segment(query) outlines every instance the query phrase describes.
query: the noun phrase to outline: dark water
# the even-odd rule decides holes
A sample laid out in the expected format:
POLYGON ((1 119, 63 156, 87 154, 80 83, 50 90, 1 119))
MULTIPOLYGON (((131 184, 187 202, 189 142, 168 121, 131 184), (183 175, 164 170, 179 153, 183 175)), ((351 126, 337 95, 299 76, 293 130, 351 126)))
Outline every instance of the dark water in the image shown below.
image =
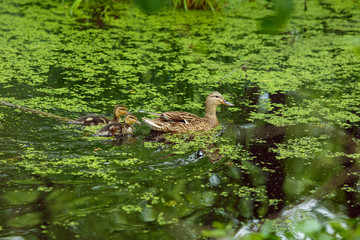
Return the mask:
POLYGON ((134 5, 115 2, 116 14, 111 9, 100 17, 80 11, 70 18, 68 3, 32 1, 0 2, 1 27, 0 32, 1 71, 0 78, 1 100, 73 119, 91 113, 110 115, 115 104, 124 104, 140 119, 148 116, 147 111, 156 112, 175 110, 187 111, 203 116, 206 96, 213 91, 220 91, 235 107, 219 106, 217 115, 222 126, 208 134, 185 135, 165 136, 170 143, 154 141, 147 126, 136 126, 134 135, 120 139, 93 137, 99 127, 86 127, 6 106, 0 105, 1 190, 0 203, 0 239, 186 239, 213 238, 217 239, 270 238, 356 239, 359 235, 359 131, 360 21, 360 2, 351 0, 342 2, 326 1, 309 1, 305 12, 303 2, 294 3, 292 15, 276 33, 271 34, 261 29, 267 16, 276 16, 276 4, 261 1, 241 2, 231 1, 221 13, 197 11, 174 11, 145 14, 134 5))

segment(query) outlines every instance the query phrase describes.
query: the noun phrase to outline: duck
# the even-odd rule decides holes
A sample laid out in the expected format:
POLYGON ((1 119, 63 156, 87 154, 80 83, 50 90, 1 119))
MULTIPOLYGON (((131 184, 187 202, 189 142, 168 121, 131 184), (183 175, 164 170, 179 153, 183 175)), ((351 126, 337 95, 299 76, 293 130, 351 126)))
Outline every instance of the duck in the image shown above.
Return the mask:
POLYGON ((77 122, 83 125, 91 126, 92 125, 97 125, 113 123, 117 123, 121 122, 121 116, 124 115, 128 114, 128 112, 125 105, 118 105, 114 107, 113 116, 112 120, 104 116, 98 115, 94 115, 94 114, 81 117, 75 120, 77 122))
POLYGON ((134 114, 127 114, 125 117, 124 122, 118 123, 111 123, 103 127, 96 133, 95 132, 95 136, 108 136, 106 137, 115 136, 119 136, 129 134, 133 132, 134 128, 133 124, 140 124, 141 126, 141 123, 134 114))
POLYGON ((158 114, 154 114, 160 117, 152 119, 145 118, 141 119, 153 130, 159 132, 170 132, 175 133, 194 132, 198 132, 210 130, 217 127, 219 124, 216 114, 216 107, 220 105, 235 106, 227 101, 226 101, 222 94, 216 91, 210 93, 207 97, 205 105, 205 117, 202 118, 194 114, 187 112, 179 111, 165 112, 158 114))

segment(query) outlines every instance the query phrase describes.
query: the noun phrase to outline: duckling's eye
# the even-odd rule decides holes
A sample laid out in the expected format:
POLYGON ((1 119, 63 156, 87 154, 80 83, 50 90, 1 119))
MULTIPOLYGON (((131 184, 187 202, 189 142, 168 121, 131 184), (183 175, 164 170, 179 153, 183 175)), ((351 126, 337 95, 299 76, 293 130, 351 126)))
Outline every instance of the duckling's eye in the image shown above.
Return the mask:
POLYGON ((216 95, 215 97, 217 98, 220 97, 216 95))

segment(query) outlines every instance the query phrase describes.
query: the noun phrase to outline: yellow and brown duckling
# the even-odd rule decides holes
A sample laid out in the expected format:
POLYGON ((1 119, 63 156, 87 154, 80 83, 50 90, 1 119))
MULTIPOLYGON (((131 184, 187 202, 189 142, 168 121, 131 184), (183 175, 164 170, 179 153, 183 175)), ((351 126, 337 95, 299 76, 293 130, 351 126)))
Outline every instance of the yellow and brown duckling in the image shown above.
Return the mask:
POLYGON ((226 101, 222 95, 218 92, 213 92, 208 95, 206 100, 205 111, 205 117, 201 118, 194 114, 186 112, 178 111, 170 112, 166 112, 159 114, 155 114, 160 118, 150 119, 143 118, 143 121, 153 130, 160 132, 173 132, 177 133, 182 132, 196 132, 209 130, 214 128, 218 126, 219 122, 216 116, 216 107, 219 105, 235 106, 234 105, 226 101))
POLYGON ((126 107, 127 106, 121 105, 116 105, 113 112, 113 117, 114 118, 110 119, 104 116, 98 115, 94 115, 94 114, 81 117, 75 120, 76 121, 83 125, 88 125, 88 126, 92 125, 96 125, 113 123, 117 123, 121 122, 121 117, 122 115, 126 115, 128 113, 126 107))
POLYGON ((95 136, 106 136, 108 137, 113 136, 117 136, 129 134, 133 132, 134 128, 133 124, 140 124, 141 126, 141 123, 134 114, 126 114, 124 122, 120 123, 111 123, 105 126, 98 131, 100 132, 95 133, 95 136))

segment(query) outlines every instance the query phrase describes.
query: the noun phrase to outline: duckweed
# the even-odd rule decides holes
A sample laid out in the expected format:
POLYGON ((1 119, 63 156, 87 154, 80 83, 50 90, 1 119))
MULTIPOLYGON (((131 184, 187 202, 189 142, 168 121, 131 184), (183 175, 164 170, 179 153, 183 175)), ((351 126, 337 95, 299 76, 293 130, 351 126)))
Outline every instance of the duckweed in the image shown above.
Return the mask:
POLYGON ((276 17, 280 12, 275 3, 264 1, 229 1, 222 12, 167 10, 152 14, 145 13, 130 4, 115 2, 114 7, 105 14, 78 12, 70 16, 68 3, 49 1, 14 1, 10 4, 0 3, 2 18, 0 49, 2 54, 0 82, 1 100, 73 119, 92 113, 111 116, 114 105, 123 104, 140 119, 154 112, 182 110, 204 116, 206 96, 212 91, 220 91, 235 107, 218 106, 219 127, 209 132, 182 134, 165 134, 155 141, 149 134, 150 130, 146 125, 136 126, 133 136, 121 138, 93 137, 101 126, 81 126, 0 105, 1 179, 2 184, 0 237, 45 238, 119 239, 142 238, 171 239, 195 239, 203 237, 241 239, 246 231, 249 237, 267 239, 273 236, 302 236, 314 239, 339 236, 343 239, 358 235, 359 183, 359 73, 360 54, 358 1, 307 1, 307 12, 301 2, 292 1, 292 13, 279 25, 266 32, 267 16, 276 17))

